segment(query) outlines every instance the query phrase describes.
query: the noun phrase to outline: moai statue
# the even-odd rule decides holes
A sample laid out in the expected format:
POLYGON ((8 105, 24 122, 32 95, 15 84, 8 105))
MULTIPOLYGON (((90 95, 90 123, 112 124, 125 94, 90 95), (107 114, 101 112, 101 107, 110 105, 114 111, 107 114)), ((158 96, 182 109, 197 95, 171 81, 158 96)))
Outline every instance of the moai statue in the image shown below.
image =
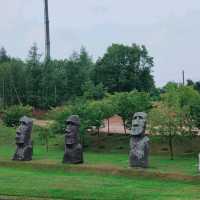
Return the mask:
POLYGON ((67 126, 65 130, 65 150, 63 159, 63 163, 67 163, 76 164, 83 163, 83 151, 82 146, 79 142, 79 131, 80 121, 78 116, 76 115, 71 115, 66 121, 66 126, 67 126))
POLYGON ((133 116, 131 132, 130 143, 129 162, 131 167, 140 167, 144 168, 148 167, 148 163, 149 147, 149 138, 146 136, 145 135, 146 124, 147 114, 143 112, 138 112, 133 115, 133 116))
POLYGON ((32 119, 25 116, 24 115, 21 119, 20 117, 20 125, 16 132, 16 138, 15 136, 16 144, 16 151, 12 159, 13 160, 25 161, 29 161, 32 160, 33 149, 32 145, 31 136, 32 127, 33 123, 32 119))

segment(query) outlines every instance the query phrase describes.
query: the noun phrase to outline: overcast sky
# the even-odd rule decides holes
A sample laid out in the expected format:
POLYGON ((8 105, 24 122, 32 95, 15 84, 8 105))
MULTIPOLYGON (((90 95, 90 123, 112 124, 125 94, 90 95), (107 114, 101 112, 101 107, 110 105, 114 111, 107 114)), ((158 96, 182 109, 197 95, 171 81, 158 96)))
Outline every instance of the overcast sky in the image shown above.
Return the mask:
MULTIPOLYGON (((121 43, 131 45, 132 43, 143 44, 147 47, 150 55, 154 57, 155 66, 153 72, 157 86, 163 86, 166 82, 171 81, 181 82, 181 71, 185 70, 186 79, 200 80, 200 0, 49 0, 50 29, 51 39, 51 56, 54 58, 67 58, 74 50, 79 51, 81 46, 85 46, 87 50, 95 59, 104 54, 108 46, 114 43, 121 43)), ((5 47, 9 55, 25 59, 30 46, 35 42, 37 43, 40 51, 44 54, 44 9, 43 0, 0 0, 0 45, 5 47)))

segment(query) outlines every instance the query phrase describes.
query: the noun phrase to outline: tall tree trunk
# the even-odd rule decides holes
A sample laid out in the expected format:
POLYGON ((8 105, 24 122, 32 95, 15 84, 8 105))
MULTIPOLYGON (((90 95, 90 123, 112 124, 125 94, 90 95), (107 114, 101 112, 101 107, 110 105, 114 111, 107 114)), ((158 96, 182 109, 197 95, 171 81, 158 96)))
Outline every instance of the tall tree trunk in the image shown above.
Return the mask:
POLYGON ((84 134, 81 134, 80 137, 80 142, 82 146, 83 149, 85 145, 85 139, 84 134))
POLYGON ((57 104, 57 88, 55 84, 54 89, 54 97, 55 107, 57 104))
POLYGON ((17 98, 18 103, 21 105, 22 105, 22 103, 17 91, 16 87, 15 86, 13 82, 13 88, 17 98))
POLYGON ((108 134, 110 134, 110 119, 109 118, 107 119, 108 125, 108 134))
POLYGON ((49 148, 49 147, 48 143, 49 145, 48 141, 48 132, 45 139, 46 141, 45 140, 46 146, 46 152, 48 152, 49 148))
POLYGON ((2 88, 2 93, 3 105, 3 109, 5 109, 5 82, 3 78, 3 82, 1 83, 3 83, 2 88))
POLYGON ((124 132, 126 135, 126 127, 125 120, 123 120, 124 132))
POLYGON ((173 160, 174 158, 173 145, 173 137, 170 132, 169 139, 169 143, 170 155, 170 159, 173 160))

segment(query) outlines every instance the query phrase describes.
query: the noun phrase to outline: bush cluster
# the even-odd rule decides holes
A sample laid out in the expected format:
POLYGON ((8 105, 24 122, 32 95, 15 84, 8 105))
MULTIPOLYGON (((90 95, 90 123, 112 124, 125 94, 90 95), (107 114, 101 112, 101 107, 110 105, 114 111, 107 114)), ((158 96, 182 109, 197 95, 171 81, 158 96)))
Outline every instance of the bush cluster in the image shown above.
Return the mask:
POLYGON ((13 127, 15 127, 19 125, 19 120, 21 117, 26 115, 27 116, 31 116, 32 114, 32 107, 30 106, 14 105, 15 106, 10 106, 10 107, 3 111, 3 114, 2 119, 4 123, 8 126, 13 127))
POLYGON ((94 100, 90 100, 80 99, 61 108, 63 110, 59 110, 59 114, 57 108, 51 111, 51 116, 54 111, 56 117, 54 118, 56 122, 53 127, 55 133, 62 133, 64 128, 65 123, 64 122, 67 118, 69 116, 73 114, 79 115, 81 121, 81 125, 80 129, 82 136, 89 129, 93 129, 97 130, 99 135, 99 128, 104 125, 104 120, 108 119, 114 115, 118 115, 122 117, 124 123, 124 127, 127 128, 131 120, 134 113, 141 111, 147 112, 151 107, 151 100, 148 94, 149 93, 133 91, 132 92, 128 92, 116 93, 112 95, 107 95, 104 99, 96 101, 94 100))

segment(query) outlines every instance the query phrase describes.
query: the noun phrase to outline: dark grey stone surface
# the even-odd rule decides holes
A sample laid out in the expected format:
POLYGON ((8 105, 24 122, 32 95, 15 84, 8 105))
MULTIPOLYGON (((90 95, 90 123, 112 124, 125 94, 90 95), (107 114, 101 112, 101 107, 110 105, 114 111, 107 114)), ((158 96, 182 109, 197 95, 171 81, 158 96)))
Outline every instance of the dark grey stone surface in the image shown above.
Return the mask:
POLYGON ((131 167, 140 167, 144 168, 148 167, 149 146, 149 139, 146 135, 145 137, 146 122, 147 114, 143 112, 138 112, 134 114, 132 122, 132 125, 130 141, 130 142, 129 163, 131 167))
POLYGON ((82 146, 79 142, 79 133, 80 121, 78 116, 76 115, 71 115, 66 121, 66 126, 67 126, 65 130, 65 150, 63 159, 63 163, 69 163, 74 164, 83 163, 83 151, 82 146))
POLYGON ((15 136, 16 144, 16 150, 14 155, 12 159, 15 160, 23 161, 27 161, 32 160, 33 148, 31 138, 31 134, 33 122, 32 119, 25 116, 24 115, 21 119, 20 117, 20 125, 16 132, 16 138, 15 136))

